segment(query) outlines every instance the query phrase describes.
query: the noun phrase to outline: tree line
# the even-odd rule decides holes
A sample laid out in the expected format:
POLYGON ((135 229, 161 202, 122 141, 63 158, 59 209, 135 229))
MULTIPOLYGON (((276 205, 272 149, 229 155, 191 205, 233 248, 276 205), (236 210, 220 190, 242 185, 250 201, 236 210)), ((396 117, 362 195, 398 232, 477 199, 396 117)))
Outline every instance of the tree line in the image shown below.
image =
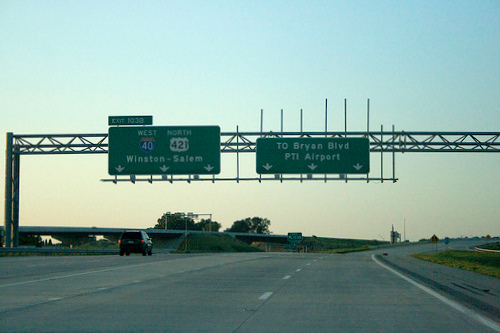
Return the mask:
MULTIPOLYGON (((220 231, 222 225, 216 221, 212 221, 211 219, 202 219, 198 222, 195 222, 194 219, 182 213, 175 213, 167 212, 158 219, 154 229, 175 230, 215 231, 220 231)), ((223 231, 226 232, 252 233, 256 234, 270 234, 271 232, 269 228, 271 223, 269 219, 265 218, 257 217, 252 218, 248 217, 241 220, 235 221, 231 227, 223 231)))

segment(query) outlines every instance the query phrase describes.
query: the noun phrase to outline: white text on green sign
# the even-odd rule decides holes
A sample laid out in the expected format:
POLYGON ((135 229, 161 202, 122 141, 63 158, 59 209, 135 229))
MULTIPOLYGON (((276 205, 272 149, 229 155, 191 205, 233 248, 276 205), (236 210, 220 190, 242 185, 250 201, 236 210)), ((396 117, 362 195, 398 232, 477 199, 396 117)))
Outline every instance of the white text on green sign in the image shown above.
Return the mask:
POLYGON ((155 175, 159 174, 166 175, 189 175, 216 174, 220 173, 220 126, 165 126, 161 127, 155 126, 147 127, 110 127, 109 134, 108 170, 110 175, 155 175))
POLYGON ((302 233, 288 233, 288 237, 287 237, 289 242, 298 242, 302 241, 303 238, 302 233))
POLYGON ((259 138, 257 141, 257 159, 256 171, 260 174, 364 174, 368 174, 370 169, 369 158, 369 140, 366 138, 259 138))
POLYGON ((152 125, 153 123, 153 117, 151 116, 109 116, 108 119, 108 125, 111 126, 124 126, 137 125, 152 125))

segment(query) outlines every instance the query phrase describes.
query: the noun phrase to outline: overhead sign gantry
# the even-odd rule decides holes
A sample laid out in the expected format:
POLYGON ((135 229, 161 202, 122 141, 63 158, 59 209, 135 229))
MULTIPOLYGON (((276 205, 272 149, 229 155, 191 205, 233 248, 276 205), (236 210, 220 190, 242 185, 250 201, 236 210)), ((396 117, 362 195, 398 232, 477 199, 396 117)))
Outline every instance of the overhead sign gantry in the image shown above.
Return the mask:
MULTIPOLYGON (((369 99, 367 105, 367 130, 362 132, 347 132, 347 112, 345 112, 345 131, 333 132, 327 130, 327 111, 325 102, 325 132, 302 132, 302 109, 301 113, 300 132, 283 132, 283 111, 280 137, 276 138, 276 132, 264 132, 261 109, 261 132, 242 132, 238 131, 221 133, 218 125, 209 136, 199 132, 200 127, 169 128, 177 133, 171 137, 160 138, 145 131, 140 136, 138 130, 156 130, 158 135, 169 127, 152 128, 152 116, 110 116, 107 123, 112 126, 109 133, 85 134, 34 134, 22 135, 9 132, 6 136, 5 193, 5 247, 17 247, 19 243, 20 173, 21 155, 63 155, 86 154, 109 154, 108 169, 115 179, 102 179, 102 181, 115 183, 129 181, 126 177, 118 178, 118 175, 132 175, 152 175, 147 178, 134 180, 151 182, 156 181, 234 181, 295 180, 304 181, 302 174, 325 173, 324 177, 307 177, 307 180, 376 181, 397 181, 395 174, 395 153, 418 152, 441 153, 500 153, 500 132, 423 132, 395 131, 394 126, 391 131, 371 131, 369 125, 369 99), (319 143, 311 140, 302 142, 302 138, 318 139, 322 138, 351 140, 362 137, 369 143, 369 153, 380 153, 380 176, 373 177, 367 173, 374 173, 364 148, 355 153, 353 140, 337 152, 320 152, 319 143), (241 177, 239 169, 239 153, 255 153, 263 169, 261 173, 274 174, 274 177, 259 176, 241 177), (265 144, 257 149, 257 141, 272 137, 280 140, 289 139, 296 143, 293 150, 280 152, 272 157, 276 150, 266 152, 265 144), (236 177, 214 176, 220 173, 220 153, 230 153, 236 157, 236 177), (392 176, 383 176, 383 153, 392 153, 392 176), (202 177, 188 178, 163 176, 174 175, 211 174, 210 179, 202 177), (335 167, 325 163, 327 170, 321 169, 318 162, 341 162, 335 167), (300 177, 275 177, 281 173, 301 173, 300 177), (287 166, 288 160, 297 161, 305 160, 297 164, 301 168, 287 166), (354 178, 345 175, 358 172, 367 176, 354 178), (350 161, 344 153, 348 151, 356 160, 350 161), (327 177, 326 173, 340 173, 339 177, 327 177), (183 130, 190 129, 192 133, 180 136, 183 130), (160 173, 161 178, 152 178, 160 173), (352 167, 355 171, 346 169, 352 167)), ((276 143, 286 141, 269 141, 271 146, 276 143)))

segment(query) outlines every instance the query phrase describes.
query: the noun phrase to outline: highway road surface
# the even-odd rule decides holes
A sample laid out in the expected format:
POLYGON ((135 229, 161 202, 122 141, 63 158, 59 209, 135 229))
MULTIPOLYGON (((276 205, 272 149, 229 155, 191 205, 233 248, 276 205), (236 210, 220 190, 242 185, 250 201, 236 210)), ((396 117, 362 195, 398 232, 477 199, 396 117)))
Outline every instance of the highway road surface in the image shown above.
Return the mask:
POLYGON ((405 259, 408 252, 431 251, 433 244, 346 254, 252 253, 228 254, 154 254, 151 258, 140 255, 123 256, 15 257, 0 258, 0 332, 46 331, 51 332, 99 331, 204 332, 500 332, 500 313, 495 313, 500 307, 500 279, 479 277, 476 273, 467 274, 468 283, 488 283, 487 308, 479 309, 474 305, 469 306, 466 300, 435 291, 414 277, 401 273, 389 262, 393 260, 398 266, 415 267, 423 275, 428 274, 441 275, 436 266, 419 266, 405 259))

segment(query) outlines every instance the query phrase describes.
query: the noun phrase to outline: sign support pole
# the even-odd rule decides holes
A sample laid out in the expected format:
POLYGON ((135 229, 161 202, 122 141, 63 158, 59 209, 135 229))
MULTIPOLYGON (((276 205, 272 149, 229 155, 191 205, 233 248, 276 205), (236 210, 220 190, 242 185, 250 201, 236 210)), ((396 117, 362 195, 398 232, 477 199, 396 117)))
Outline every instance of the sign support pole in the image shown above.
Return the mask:
POLYGON ((19 194, 20 188, 19 184, 20 180, 20 155, 15 151, 19 148, 14 148, 13 143, 13 133, 7 133, 6 138, 6 160, 5 183, 5 247, 19 247, 19 202, 20 198, 19 194))
POLYGON ((344 128, 345 132, 344 134, 347 139, 347 101, 348 100, 344 99, 344 128))
POLYGON ((381 146, 381 183, 383 183, 383 150, 384 152, 383 145, 383 125, 381 125, 381 140, 380 138, 381 146))
POLYGON ((395 133, 395 126, 393 123, 392 128, 392 135, 393 139, 392 150, 392 158, 393 176, 393 180, 395 177, 395 149, 396 141, 395 143, 396 138, 395 133))
POLYGON ((16 153, 16 149, 14 149, 13 160, 13 177, 12 181, 13 185, 12 188, 13 192, 12 203, 12 230, 13 234, 12 241, 12 245, 17 248, 19 245, 19 214, 20 192, 20 155, 16 153))
POLYGON ((12 151, 13 141, 13 133, 8 132, 6 136, 6 153, 5 176, 5 239, 5 247, 12 247, 12 197, 13 199, 12 190, 12 169, 13 161, 12 157, 13 153, 12 151))
POLYGON ((239 163, 239 126, 236 127, 237 135, 236 133, 237 145, 237 153, 236 151, 237 157, 237 183, 239 183, 240 176, 239 175, 240 170, 239 163))
MULTIPOLYGON (((369 118, 370 112, 370 99, 367 99, 367 130, 366 135, 368 139, 370 139, 369 135, 370 131, 369 132, 370 124, 370 120, 369 122, 370 116, 369 118)), ((368 184, 369 182, 369 174, 366 175, 367 181, 368 184)))

